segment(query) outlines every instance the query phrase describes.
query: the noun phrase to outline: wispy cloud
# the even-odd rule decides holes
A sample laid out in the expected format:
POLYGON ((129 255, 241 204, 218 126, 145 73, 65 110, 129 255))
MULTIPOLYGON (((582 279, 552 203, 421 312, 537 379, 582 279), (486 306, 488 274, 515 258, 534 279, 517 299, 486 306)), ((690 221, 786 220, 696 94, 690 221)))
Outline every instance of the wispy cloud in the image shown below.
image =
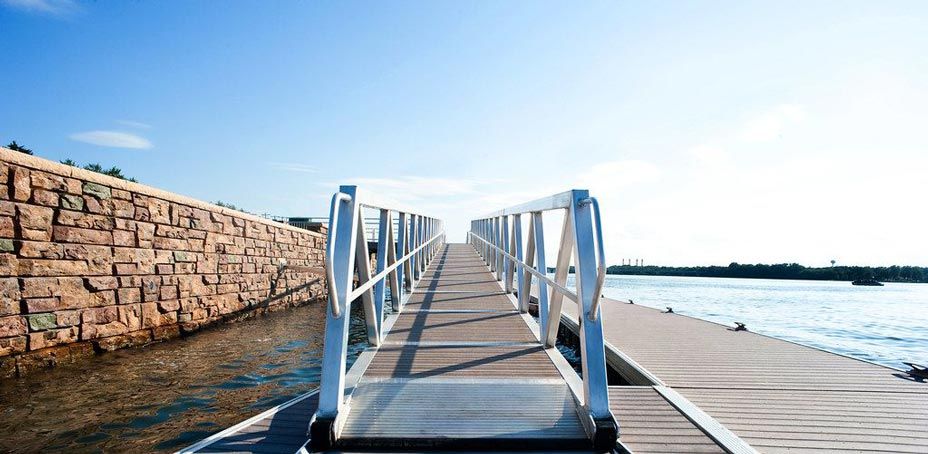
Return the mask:
POLYGON ((639 160, 617 160, 598 163, 592 167, 577 180, 578 186, 586 187, 595 192, 602 193, 615 193, 626 187, 641 184, 654 182, 660 177, 661 173, 660 169, 650 162, 639 160))
POLYGON ((445 197, 466 195, 476 193, 480 187, 487 183, 486 181, 462 178, 436 177, 412 176, 405 176, 396 178, 356 178, 349 181, 369 190, 384 193, 397 200, 418 200, 422 198, 445 197))
POLYGON ((766 142, 777 138, 781 136, 786 126, 802 122, 806 117, 806 113, 803 106, 795 104, 781 104, 770 111, 753 118, 746 123, 743 129, 740 137, 743 141, 750 142, 766 142))
POLYGON ((299 163, 285 162, 268 162, 267 164, 272 168, 276 170, 280 170, 293 172, 312 173, 317 173, 319 169, 314 166, 306 164, 299 163))
POLYGON ((57 15, 63 15, 71 13, 77 10, 78 6, 73 0, 0 0, 3 5, 16 9, 34 13, 57 15))
POLYGON ((705 164, 713 164, 723 162, 728 159, 728 153, 722 147, 713 145, 701 144, 686 151, 696 160, 705 164))
POLYGON ((130 127, 140 129, 150 129, 153 127, 149 124, 145 123, 136 121, 128 120, 117 120, 116 122, 119 124, 130 127))
POLYGON ((134 134, 116 131, 108 131, 99 130, 95 131, 91 131, 76 133, 69 136, 71 140, 107 147, 134 149, 149 149, 153 147, 152 143, 145 138, 134 134))

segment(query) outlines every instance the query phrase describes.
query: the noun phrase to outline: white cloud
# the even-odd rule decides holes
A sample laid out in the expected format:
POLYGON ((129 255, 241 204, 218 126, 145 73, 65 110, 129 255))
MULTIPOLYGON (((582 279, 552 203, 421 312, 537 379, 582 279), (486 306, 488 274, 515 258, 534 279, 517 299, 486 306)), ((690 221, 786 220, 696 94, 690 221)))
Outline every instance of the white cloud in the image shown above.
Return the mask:
POLYGON ((136 121, 128 120, 117 120, 117 124, 118 123, 125 126, 141 129, 150 129, 153 127, 149 124, 145 123, 136 121))
POLYGON ((746 123, 741 133, 740 137, 743 141, 750 142, 765 142, 773 140, 781 136, 787 126, 800 123, 806 119, 806 113, 804 107, 796 104, 781 104, 770 111, 753 118, 746 123))
POLYGON ((487 181, 470 179, 439 177, 406 176, 397 178, 356 178, 349 181, 364 188, 368 191, 386 195, 397 200, 418 200, 426 198, 458 196, 477 193, 487 181))
POLYGON ((623 189, 632 186, 649 183, 658 180, 661 173, 660 169, 650 162, 639 160, 618 160, 598 163, 579 176, 574 187, 589 189, 594 194, 617 194, 623 189))
POLYGON ((116 131, 106 131, 99 130, 77 133, 73 134, 69 136, 71 140, 107 147, 134 149, 149 149, 153 147, 152 143, 148 140, 140 136, 128 133, 116 131))
POLYGON ((687 151, 693 158, 702 163, 709 164, 721 163, 728 159, 728 154, 722 147, 703 144, 692 148, 687 151))
POLYGON ((32 12, 56 15, 66 14, 76 10, 77 4, 71 0, 0 0, 4 5, 21 10, 32 12))
POLYGON ((306 173, 318 173, 318 168, 307 164, 287 162, 268 162, 271 168, 278 170, 306 173))

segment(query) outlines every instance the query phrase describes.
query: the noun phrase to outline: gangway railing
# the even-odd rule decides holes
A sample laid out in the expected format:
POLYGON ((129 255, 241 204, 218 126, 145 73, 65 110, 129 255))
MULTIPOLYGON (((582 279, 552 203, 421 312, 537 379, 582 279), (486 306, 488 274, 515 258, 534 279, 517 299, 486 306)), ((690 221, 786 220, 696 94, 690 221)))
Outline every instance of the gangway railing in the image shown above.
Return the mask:
POLYGON ((405 301, 404 292, 410 292, 445 239, 442 221, 387 203, 378 201, 371 195, 363 192, 356 186, 341 186, 338 192, 333 195, 330 212, 325 264, 328 290, 328 303, 318 408, 310 423, 310 436, 315 446, 325 449, 333 445, 347 414, 345 390, 350 309, 351 303, 360 297, 363 307, 369 345, 376 348, 382 343, 386 286, 390 286, 391 303, 394 312, 400 312, 405 301), (361 207, 379 210, 377 234, 376 274, 371 275, 371 262, 368 253, 368 235, 361 207), (357 274, 357 288, 353 285, 357 274), (394 212, 398 219, 394 222, 394 212))
POLYGON ((597 200, 589 195, 588 190, 573 190, 498 211, 472 221, 468 239, 509 292, 517 291, 520 312, 528 312, 533 279, 538 283, 539 340, 547 348, 555 348, 564 297, 578 304, 583 389, 579 399, 586 417, 581 418, 595 444, 599 446, 614 444, 618 434, 618 427, 609 407, 603 328, 599 305, 606 269, 603 248, 601 218, 597 200), (564 214, 554 279, 547 277, 544 233, 542 215, 546 211, 560 211, 564 214), (572 256, 575 264, 576 293, 565 287, 572 256), (528 216, 527 242, 523 242, 522 215, 528 216))

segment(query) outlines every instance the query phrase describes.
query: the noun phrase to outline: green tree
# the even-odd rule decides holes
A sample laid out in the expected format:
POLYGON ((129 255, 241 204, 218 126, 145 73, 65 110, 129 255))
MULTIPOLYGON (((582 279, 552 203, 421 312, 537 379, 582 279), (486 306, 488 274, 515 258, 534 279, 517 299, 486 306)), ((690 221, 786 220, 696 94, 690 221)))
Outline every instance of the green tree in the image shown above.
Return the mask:
POLYGON ((65 159, 67 160, 60 161, 60 163, 71 166, 76 167, 78 167, 78 164, 74 161, 70 159, 65 159))
POLYGON ((220 200, 215 201, 215 205, 217 205, 221 207, 227 208, 240 211, 245 211, 240 208, 236 206, 233 204, 224 202, 220 200))
POLYGON ((31 149, 24 147, 20 145, 14 140, 7 145, 7 148, 12 149, 10 150, 16 151, 29 155, 33 155, 33 151, 31 149))
POLYGON ((133 182, 137 182, 135 178, 126 177, 119 168, 114 166, 108 169, 103 168, 99 163, 91 163, 84 166, 83 169, 103 174, 117 178, 133 182))

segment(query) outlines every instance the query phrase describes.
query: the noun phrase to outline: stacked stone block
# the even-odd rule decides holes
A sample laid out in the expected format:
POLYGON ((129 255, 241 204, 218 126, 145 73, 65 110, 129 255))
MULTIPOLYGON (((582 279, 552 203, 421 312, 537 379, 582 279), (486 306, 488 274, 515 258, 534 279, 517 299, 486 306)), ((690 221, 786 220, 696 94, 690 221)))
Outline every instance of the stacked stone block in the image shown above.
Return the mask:
POLYGON ((325 288, 321 270, 324 258, 324 235, 140 185, 0 148, 0 377, 26 373, 34 369, 72 361, 99 352, 168 339, 222 321, 323 299, 325 288))

